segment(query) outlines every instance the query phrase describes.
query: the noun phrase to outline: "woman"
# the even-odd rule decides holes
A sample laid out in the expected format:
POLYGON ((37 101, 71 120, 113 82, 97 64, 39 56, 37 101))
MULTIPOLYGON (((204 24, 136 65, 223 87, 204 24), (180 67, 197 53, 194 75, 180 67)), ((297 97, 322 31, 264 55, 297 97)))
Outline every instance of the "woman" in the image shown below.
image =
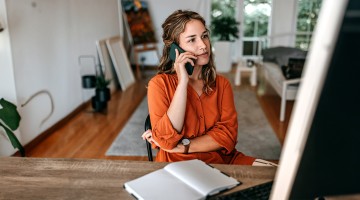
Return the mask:
POLYGON ((178 10, 171 14, 162 25, 164 47, 158 74, 149 81, 148 88, 148 103, 152 127, 152 131, 147 131, 141 136, 159 149, 155 161, 170 162, 193 159, 200 159, 207 163, 232 164, 242 164, 251 165, 256 159, 245 155, 235 149, 238 129, 237 117, 231 85, 223 76, 216 74, 209 36, 209 32, 206 27, 205 20, 197 13, 192 11, 178 10), (181 53, 175 49, 176 57, 174 63, 169 57, 171 43, 177 43, 185 52, 181 53), (189 76, 185 68, 186 62, 194 66, 193 73, 189 76))

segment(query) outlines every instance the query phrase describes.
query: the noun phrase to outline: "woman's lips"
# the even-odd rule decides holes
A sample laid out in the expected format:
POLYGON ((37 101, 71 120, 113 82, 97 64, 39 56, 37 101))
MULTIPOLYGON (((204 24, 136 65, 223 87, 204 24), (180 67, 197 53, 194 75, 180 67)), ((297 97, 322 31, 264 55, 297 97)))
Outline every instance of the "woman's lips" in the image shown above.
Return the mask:
POLYGON ((197 57, 201 57, 208 56, 208 53, 207 52, 197 55, 197 57))

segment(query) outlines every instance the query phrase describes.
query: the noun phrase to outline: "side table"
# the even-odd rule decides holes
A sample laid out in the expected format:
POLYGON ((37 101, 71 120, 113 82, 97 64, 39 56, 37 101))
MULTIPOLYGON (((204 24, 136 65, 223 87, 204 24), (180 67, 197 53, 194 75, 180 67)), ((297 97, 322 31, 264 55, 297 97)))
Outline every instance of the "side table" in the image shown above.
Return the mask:
POLYGON ((251 67, 247 67, 246 65, 246 61, 240 60, 238 63, 235 75, 235 85, 237 86, 241 85, 241 72, 250 72, 250 82, 251 86, 256 86, 257 84, 257 71, 256 64, 251 67))

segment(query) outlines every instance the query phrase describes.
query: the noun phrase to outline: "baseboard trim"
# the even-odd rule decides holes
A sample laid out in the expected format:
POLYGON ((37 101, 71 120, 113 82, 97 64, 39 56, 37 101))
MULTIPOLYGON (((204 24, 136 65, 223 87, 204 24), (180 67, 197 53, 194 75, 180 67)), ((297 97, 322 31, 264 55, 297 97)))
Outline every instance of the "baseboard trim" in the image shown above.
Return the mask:
MULTIPOLYGON (((65 124, 71 120, 74 116, 80 112, 84 111, 91 103, 91 100, 80 105, 69 114, 65 117, 49 128, 43 132, 41 133, 30 142, 28 144, 24 145, 25 153, 31 150, 43 141, 48 137, 54 132, 60 128, 65 124)), ((19 151, 17 151, 11 156, 15 156, 19 157, 21 156, 19 151)))

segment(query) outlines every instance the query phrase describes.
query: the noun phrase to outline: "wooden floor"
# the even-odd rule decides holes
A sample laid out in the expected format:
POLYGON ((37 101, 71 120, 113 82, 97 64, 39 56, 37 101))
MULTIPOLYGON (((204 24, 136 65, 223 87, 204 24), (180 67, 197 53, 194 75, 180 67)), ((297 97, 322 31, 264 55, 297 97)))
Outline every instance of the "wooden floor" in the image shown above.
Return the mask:
MULTIPOLYGON (((145 95, 146 95, 146 86, 148 77, 138 81, 124 92, 119 90, 112 94, 111 99, 108 104, 107 113, 93 113, 89 104, 85 109, 78 112, 68 120, 61 127, 57 128, 35 145, 28 145, 26 149, 26 153, 28 157, 68 158, 84 158, 107 159, 145 160, 147 160, 147 157, 111 156, 105 156, 105 153, 115 139, 145 95)), ((258 97, 260 104, 272 127, 276 133, 281 143, 283 143, 293 103, 289 102, 287 106, 286 118, 285 122, 279 122, 280 99, 271 88, 264 83, 252 89, 255 91, 264 91, 258 97)), ((244 77, 242 85, 234 88, 236 90, 240 90, 244 87, 251 87, 248 83, 248 77, 244 77)))

